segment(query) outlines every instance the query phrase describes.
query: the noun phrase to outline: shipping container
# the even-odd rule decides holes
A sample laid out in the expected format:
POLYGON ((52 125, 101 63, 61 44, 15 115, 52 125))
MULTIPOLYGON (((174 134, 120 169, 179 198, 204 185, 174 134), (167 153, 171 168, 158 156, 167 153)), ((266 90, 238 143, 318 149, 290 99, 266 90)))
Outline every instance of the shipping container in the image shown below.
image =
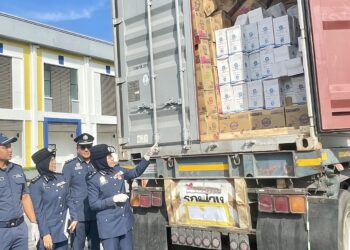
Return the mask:
MULTIPOLYGON (((350 249, 350 195, 349 191, 350 131, 350 72, 347 68, 350 55, 350 48, 347 44, 349 35, 350 2, 345 0, 251 1, 220 1, 217 8, 228 9, 234 25, 236 16, 246 13, 250 8, 255 10, 253 18, 257 22, 272 12, 275 37, 275 58, 287 58, 272 65, 273 74, 266 74, 267 77, 282 76, 281 81, 263 79, 263 86, 276 82, 274 93, 265 93, 265 103, 273 101, 271 109, 246 111, 240 113, 220 114, 226 107, 216 109, 218 96, 215 90, 223 89, 212 76, 213 84, 204 84, 204 68, 222 65, 205 59, 201 72, 196 64, 196 49, 203 38, 212 40, 213 32, 205 29, 206 20, 203 4, 212 6, 209 0, 147 0, 121 1, 112 0, 115 55, 118 125, 119 164, 127 168, 134 168, 148 148, 155 143, 159 143, 160 151, 142 177, 133 183, 131 201, 136 219, 134 230, 134 249, 180 249, 185 246, 212 249, 350 249), (292 80, 302 87, 305 95, 286 88, 285 78, 294 74, 300 78, 292 80), (279 95, 288 91, 288 98, 282 100, 279 95), (281 2, 292 8, 286 10, 281 8, 281 2), (274 4, 280 4, 272 9, 263 11, 274 4), (274 107, 277 98, 281 103, 274 107), (292 34, 293 29, 299 31, 292 34)), ((220 61, 229 58, 229 48, 222 48, 220 61)))

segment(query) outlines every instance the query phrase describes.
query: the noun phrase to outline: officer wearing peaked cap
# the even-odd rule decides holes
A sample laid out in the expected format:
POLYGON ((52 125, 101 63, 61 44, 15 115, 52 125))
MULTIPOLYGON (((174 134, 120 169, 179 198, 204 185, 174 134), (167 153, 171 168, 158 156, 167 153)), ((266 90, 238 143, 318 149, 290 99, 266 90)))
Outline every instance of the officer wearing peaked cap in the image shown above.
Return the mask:
POLYGON ((90 162, 90 149, 93 143, 94 137, 87 133, 83 133, 75 138, 74 141, 77 145, 77 157, 74 158, 66 162, 63 168, 63 173, 67 180, 70 193, 74 203, 74 205, 78 213, 78 220, 79 222, 75 231, 72 235, 72 248, 75 250, 79 250, 84 249, 86 237, 88 239, 92 250, 100 250, 100 241, 98 236, 95 211, 92 211, 89 205, 87 196, 88 194, 87 189, 86 178, 88 174, 94 171, 94 169, 90 162))
POLYGON ((41 238, 36 248, 42 250, 47 249, 64 250, 68 249, 68 238, 67 229, 74 231, 75 228, 78 222, 76 221, 77 215, 71 199, 69 195, 68 187, 65 180, 64 176, 55 172, 56 170, 55 151, 48 148, 43 148, 32 155, 32 159, 36 166, 39 176, 33 179, 30 186, 30 193, 33 200, 35 211, 37 217, 41 238), (73 221, 68 228, 67 222, 68 217, 67 211, 69 207, 70 218, 71 217, 73 221))
POLYGON ((11 144, 17 141, 17 137, 8 137, 0 133, 0 250, 17 250, 28 249, 28 229, 26 223, 24 223, 23 210, 29 219, 31 223, 32 240, 37 242, 39 239, 39 233, 32 202, 26 182, 22 167, 9 161, 12 159, 12 149, 11 144))
POLYGON ((97 221, 99 236, 105 250, 131 250, 133 247, 131 230, 134 222, 134 218, 132 212, 126 193, 125 185, 125 181, 139 177, 146 169, 150 163, 150 157, 159 151, 156 144, 146 153, 140 163, 132 170, 125 170, 115 163, 112 154, 116 149, 105 144, 100 144, 91 148, 91 160, 97 171, 90 175, 88 179, 88 196, 90 205, 97 213, 97 221))

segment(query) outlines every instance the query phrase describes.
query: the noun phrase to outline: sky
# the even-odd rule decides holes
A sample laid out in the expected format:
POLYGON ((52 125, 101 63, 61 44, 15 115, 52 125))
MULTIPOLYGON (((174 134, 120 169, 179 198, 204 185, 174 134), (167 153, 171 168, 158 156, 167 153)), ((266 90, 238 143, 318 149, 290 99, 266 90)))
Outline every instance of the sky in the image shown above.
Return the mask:
POLYGON ((0 12, 4 12, 13 15, 53 26, 103 40, 112 42, 112 33, 111 0, 0 0, 0 12))

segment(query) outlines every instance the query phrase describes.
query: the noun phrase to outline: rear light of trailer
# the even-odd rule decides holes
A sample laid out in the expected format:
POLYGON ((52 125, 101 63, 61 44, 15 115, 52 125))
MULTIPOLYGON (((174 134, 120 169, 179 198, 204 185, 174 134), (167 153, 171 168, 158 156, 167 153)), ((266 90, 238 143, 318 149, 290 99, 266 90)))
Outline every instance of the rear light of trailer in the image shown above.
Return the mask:
POLYGON ((274 211, 277 213, 289 213, 289 201, 288 196, 275 196, 274 199, 274 211))
POLYGON ((289 201, 290 199, 290 209, 291 213, 293 213, 302 214, 306 212, 306 200, 305 196, 304 196, 298 195, 300 196, 290 196, 289 201))
POLYGON ((273 213, 271 212, 279 213, 289 213, 302 214, 306 212, 306 197, 302 195, 277 195, 263 194, 259 194, 258 199, 258 210, 261 212, 273 213))
POLYGON ((159 207, 163 206, 162 205, 162 193, 160 192, 155 191, 157 192, 152 192, 152 206, 159 207))
POLYGON ((273 212, 273 199, 271 195, 264 194, 260 194, 259 197, 258 201, 259 205, 259 211, 264 212, 273 212))
POLYGON ((138 193, 134 192, 132 192, 131 195, 130 203, 132 207, 139 207, 140 205, 140 197, 138 193))
POLYGON ((140 194, 140 206, 146 208, 148 208, 152 206, 151 194, 149 193, 145 194, 140 194))

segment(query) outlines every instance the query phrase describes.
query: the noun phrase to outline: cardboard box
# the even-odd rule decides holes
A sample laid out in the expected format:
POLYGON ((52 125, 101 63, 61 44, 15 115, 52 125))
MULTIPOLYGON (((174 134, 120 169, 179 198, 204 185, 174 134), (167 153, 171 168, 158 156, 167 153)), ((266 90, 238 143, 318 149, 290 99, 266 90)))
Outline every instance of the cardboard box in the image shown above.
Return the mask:
POLYGON ((204 12, 203 1, 204 0, 191 0, 191 7, 192 11, 203 13, 204 12))
POLYGON ((284 103, 283 88, 282 81, 279 79, 273 79, 269 80, 265 80, 263 81, 264 93, 264 97, 265 105, 266 109, 271 109, 275 108, 282 107, 284 103))
POLYGON ((198 110, 200 114, 213 114, 217 113, 216 96, 215 90, 198 90, 197 93, 198 106, 198 110))
POLYGON ((285 62, 276 62, 272 65, 271 70, 272 68, 272 77, 274 78, 278 78, 287 76, 288 74, 285 62))
POLYGON ((238 25, 226 29, 228 46, 228 51, 230 55, 235 54, 233 53, 244 52, 246 49, 244 35, 244 26, 240 26, 238 25))
POLYGON ((276 18, 282 16, 287 15, 287 12, 285 7, 283 3, 280 3, 273 5, 266 10, 268 11, 266 11, 269 16, 276 18))
POLYGON ((231 84, 223 84, 225 85, 220 85, 220 95, 222 100, 224 101, 233 100, 234 98, 232 86, 231 84))
POLYGON ((243 14, 239 15, 236 19, 236 20, 234 24, 235 26, 238 25, 244 25, 249 24, 249 21, 248 14, 243 14))
POLYGON ((240 132, 250 130, 252 129, 251 117, 249 112, 240 112, 242 113, 238 113, 226 115, 219 115, 219 132, 221 133, 240 132))
POLYGON ((216 84, 215 87, 216 98, 217 106, 218 113, 221 114, 223 113, 222 106, 221 98, 220 89, 220 85, 218 84, 216 84))
POLYGON ((253 130, 264 129, 269 129, 276 128, 285 127, 285 115, 284 108, 274 108, 276 109, 267 110, 251 111, 251 118, 252 126, 253 130))
POLYGON ((247 111, 248 109, 248 96, 247 87, 246 83, 239 83, 241 84, 236 84, 232 85, 234 106, 234 111, 237 112, 247 111))
POLYGON ((221 101, 222 113, 225 114, 234 112, 235 108, 234 97, 232 86, 231 84, 224 84, 226 85, 222 85, 218 88, 220 88, 220 95, 221 101))
POLYGON ((258 50, 260 47, 257 22, 252 24, 249 24, 244 26, 244 34, 246 47, 246 51, 249 52, 256 50, 258 50))
POLYGON ((226 29, 215 30, 216 44, 216 51, 217 59, 224 58, 226 58, 228 55, 228 45, 227 40, 226 29))
POLYGON ((218 7, 216 1, 217 0, 203 0, 203 3, 204 11, 207 17, 208 16, 209 16, 216 11, 218 7))
POLYGON ((261 52, 257 51, 250 54, 249 55, 249 61, 250 75, 250 79, 251 81, 261 79, 262 77, 261 68, 261 64, 260 53, 261 52))
POLYGON ((295 58, 294 58, 285 62, 285 63, 287 70, 287 74, 288 76, 292 76, 302 74, 304 73, 304 71, 302 59, 301 57, 297 57, 295 58))
POLYGON ((284 93, 285 99, 290 98, 291 104, 301 104, 306 103, 306 95, 305 84, 305 80, 304 76, 298 76, 300 77, 296 77, 288 78, 285 80, 283 85, 284 89, 284 93))
POLYGON ((230 17, 235 12, 243 1, 244 0, 216 0, 218 5, 219 9, 225 11, 230 17))
POLYGON ((262 109, 264 108, 264 104, 263 85, 262 80, 258 80, 250 82, 247 83, 248 101, 248 108, 252 110, 258 109, 262 109))
POLYGON ((216 51, 216 46, 214 42, 209 42, 209 46, 210 58, 212 66, 217 66, 216 51))
POLYGON ((273 73, 272 67, 275 62, 274 57, 274 48, 272 47, 267 47, 265 48, 260 50, 260 56, 261 70, 261 74, 263 78, 267 78, 272 77, 273 73))
POLYGON ((286 125, 288 127, 293 127, 298 128, 301 126, 305 126, 309 125, 309 119, 308 115, 307 106, 305 105, 298 105, 294 106, 289 106, 285 107, 286 125))
POLYGON ((228 59, 219 59, 221 60, 217 60, 217 66, 219 82, 221 84, 226 84, 231 82, 230 72, 229 61, 228 59))
POLYGON ((196 45, 195 44, 195 49, 194 53, 195 57, 195 63, 198 64, 211 64, 211 58, 209 44, 208 40, 200 40, 200 43, 196 45))
POLYGON ((210 90, 214 90, 214 80, 212 72, 212 66, 209 64, 196 64, 196 84, 198 89, 210 90))
POLYGON ((286 61, 295 58, 297 54, 297 49, 295 46, 291 45, 285 45, 280 47, 274 48, 274 56, 276 64, 278 62, 286 61))
POLYGON ((192 14, 192 22, 193 34, 195 38, 200 38, 199 39, 195 39, 196 43, 200 39, 208 39, 209 38, 208 34, 206 21, 204 13, 195 11, 193 11, 192 14))
POLYGON ((207 18, 207 29, 209 33, 209 39, 214 42, 215 42, 215 31, 217 30, 226 28, 231 26, 231 20, 229 16, 223 11, 216 11, 212 16, 207 18))
POLYGON ((266 0, 262 1, 254 0, 245 0, 242 5, 238 8, 232 16, 232 21, 234 22, 239 15, 248 13, 248 12, 252 10, 260 7, 262 8, 266 8, 267 1, 268 2, 270 1, 266 0))
POLYGON ((235 53, 237 54, 230 55, 229 58, 229 64, 230 70, 231 82, 234 83, 244 81, 249 81, 249 58, 247 54, 241 53, 235 53))
POLYGON ((259 43, 261 48, 269 46, 273 46, 275 43, 274 32, 273 25, 273 21, 272 17, 268 17, 258 22, 259 41, 259 43))
POLYGON ((248 12, 249 22, 250 24, 255 23, 257 23, 262 20, 267 16, 266 12, 263 8, 259 7, 259 8, 254 9, 248 12))
POLYGON ((278 17, 273 19, 274 32, 275 38, 275 42, 276 46, 286 45, 291 44, 296 44, 296 30, 295 30, 293 17, 286 15, 284 16, 278 17))
POLYGON ((214 115, 200 115, 199 118, 200 136, 202 141, 218 140, 219 138, 219 119, 217 114, 212 114, 214 115))

